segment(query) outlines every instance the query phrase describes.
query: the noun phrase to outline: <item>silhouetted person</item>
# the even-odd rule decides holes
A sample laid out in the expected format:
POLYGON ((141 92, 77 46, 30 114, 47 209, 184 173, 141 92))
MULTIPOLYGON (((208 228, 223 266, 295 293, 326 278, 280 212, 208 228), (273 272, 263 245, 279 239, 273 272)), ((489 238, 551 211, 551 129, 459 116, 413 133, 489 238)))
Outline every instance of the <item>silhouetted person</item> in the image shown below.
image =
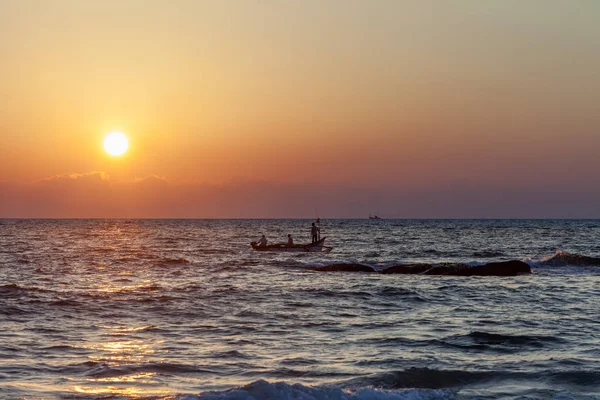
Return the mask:
POLYGON ((317 233, 317 240, 320 240, 320 218, 318 217, 316 221, 317 229, 318 230, 317 233))
POLYGON ((312 239, 312 243, 318 242, 319 229, 318 228, 315 224, 316 223, 312 223, 311 231, 312 239))
POLYGON ((288 238, 287 245, 289 246, 293 246, 294 244, 293 239, 291 234, 288 234, 288 238))
POLYGON ((263 234, 259 241, 258 242, 258 246, 264 247, 267 246, 267 240, 265 235, 263 234))

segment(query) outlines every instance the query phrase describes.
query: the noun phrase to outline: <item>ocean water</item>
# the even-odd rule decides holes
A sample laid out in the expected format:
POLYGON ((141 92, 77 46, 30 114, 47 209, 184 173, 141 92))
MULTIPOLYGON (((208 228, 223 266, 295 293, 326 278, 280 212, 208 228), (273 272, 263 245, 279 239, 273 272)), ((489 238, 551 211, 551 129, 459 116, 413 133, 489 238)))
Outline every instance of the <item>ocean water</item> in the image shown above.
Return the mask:
POLYGON ((532 220, 322 220, 322 234, 333 249, 331 253, 254 253, 248 244, 264 232, 271 241, 283 241, 290 232, 297 242, 309 241, 309 220, 0 220, 0 399, 124 398, 229 399, 595 399, 600 399, 600 221, 532 220), (336 263, 360 262, 380 269, 397 264, 459 262, 475 265, 498 260, 524 260, 532 266, 533 274, 513 277, 465 277, 312 271, 312 267, 336 263))

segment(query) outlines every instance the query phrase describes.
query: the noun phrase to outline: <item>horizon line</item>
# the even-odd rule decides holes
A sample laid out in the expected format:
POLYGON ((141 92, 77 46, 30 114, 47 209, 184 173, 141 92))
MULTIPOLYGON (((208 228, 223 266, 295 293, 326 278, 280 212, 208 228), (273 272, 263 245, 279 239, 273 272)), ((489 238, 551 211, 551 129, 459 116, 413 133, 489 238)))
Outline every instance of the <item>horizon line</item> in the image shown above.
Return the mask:
MULTIPOLYGON (((315 220, 318 218, 289 217, 254 217, 250 218, 236 217, 0 217, 0 221, 41 220, 187 220, 191 221, 196 220, 246 220, 250 221, 255 220, 289 220, 308 221, 315 220)), ((368 217, 345 217, 323 218, 318 217, 321 220, 360 220, 383 221, 433 221, 437 220, 454 221, 489 221, 508 220, 519 221, 536 220, 540 221, 547 220, 578 221, 600 221, 600 217, 583 218, 573 217, 504 217, 476 218, 472 217, 468 218, 426 217, 421 218, 417 217, 411 218, 394 217, 390 218, 371 219, 368 217)))

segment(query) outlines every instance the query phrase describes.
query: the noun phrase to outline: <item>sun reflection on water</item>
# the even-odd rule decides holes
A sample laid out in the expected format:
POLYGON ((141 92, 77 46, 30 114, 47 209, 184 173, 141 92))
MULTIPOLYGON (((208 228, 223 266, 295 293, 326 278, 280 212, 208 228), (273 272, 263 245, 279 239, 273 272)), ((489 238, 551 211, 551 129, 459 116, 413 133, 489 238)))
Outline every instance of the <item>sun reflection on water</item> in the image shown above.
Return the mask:
POLYGON ((94 361, 103 361, 114 362, 118 364, 133 363, 138 363, 143 361, 149 356, 157 352, 153 345, 158 344, 163 342, 159 341, 148 342, 141 339, 137 339, 135 340, 124 340, 92 344, 84 347, 94 350, 95 354, 89 357, 94 361))
POLYGON ((125 387, 109 386, 103 387, 81 386, 73 386, 73 391, 83 394, 90 395, 119 396, 133 398, 138 398, 152 396, 166 396, 170 391, 168 388, 159 388, 145 389, 138 387, 125 387))
POLYGON ((149 330, 152 329, 157 328, 153 325, 141 326, 135 327, 131 327, 116 325, 113 326, 109 325, 98 325, 99 328, 113 330, 115 331, 114 335, 116 335, 122 333, 141 331, 149 330))
POLYGON ((88 378, 87 381, 98 382, 128 383, 133 382, 144 384, 156 383, 156 380, 152 379, 156 374, 156 372, 142 372, 123 376, 110 377, 94 378, 88 378))
POLYGON ((134 398, 153 396, 164 396, 170 391, 166 388, 161 388, 157 377, 158 373, 153 371, 139 371, 139 365, 164 362, 164 359, 156 357, 160 345, 165 341, 148 338, 120 338, 127 335, 138 335, 156 327, 150 325, 142 326, 110 325, 96 325, 102 332, 95 343, 89 344, 83 347, 93 350, 93 354, 87 357, 93 362, 99 363, 101 371, 93 376, 85 378, 88 384, 73 385, 72 390, 82 394, 104 396, 116 396, 134 398), (108 336, 119 340, 101 341, 108 336))

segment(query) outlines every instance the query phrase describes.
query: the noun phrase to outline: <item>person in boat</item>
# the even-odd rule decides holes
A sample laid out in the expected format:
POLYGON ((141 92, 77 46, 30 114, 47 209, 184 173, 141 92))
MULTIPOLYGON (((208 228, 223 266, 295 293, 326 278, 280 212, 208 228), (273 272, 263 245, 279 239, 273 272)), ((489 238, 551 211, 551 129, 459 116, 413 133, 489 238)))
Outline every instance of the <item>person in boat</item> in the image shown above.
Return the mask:
POLYGON ((288 234, 288 238, 287 245, 288 246, 292 247, 294 244, 293 239, 291 234, 288 234))
POLYGON ((312 240, 312 243, 314 243, 318 242, 319 230, 313 221, 311 229, 312 240))
POLYGON ((267 245, 267 240, 265 235, 263 234, 258 242, 258 246, 262 247, 266 247, 267 245))

